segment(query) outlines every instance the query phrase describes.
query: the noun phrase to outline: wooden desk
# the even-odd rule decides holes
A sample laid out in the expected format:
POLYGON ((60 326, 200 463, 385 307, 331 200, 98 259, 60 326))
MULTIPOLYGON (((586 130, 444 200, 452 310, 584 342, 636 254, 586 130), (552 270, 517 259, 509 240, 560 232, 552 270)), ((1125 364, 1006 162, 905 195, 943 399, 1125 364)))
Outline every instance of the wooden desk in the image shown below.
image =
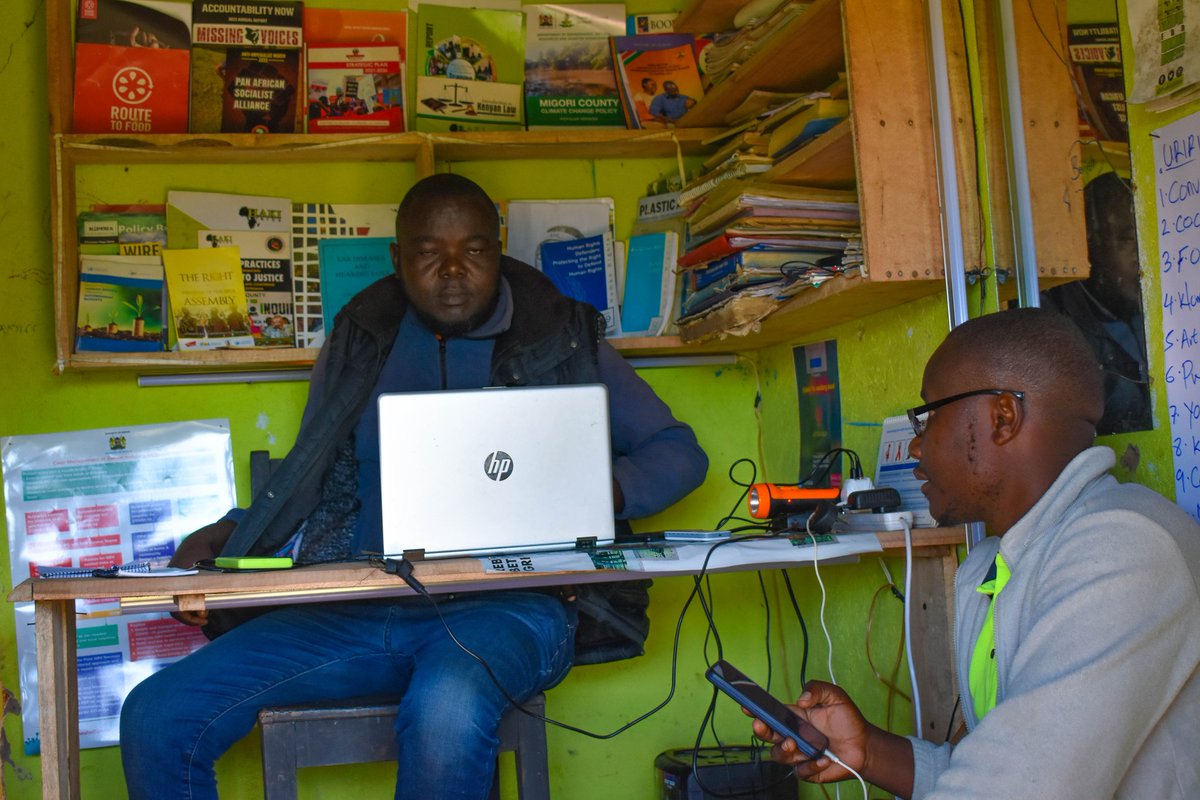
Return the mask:
MULTIPOLYGON (((414 592, 399 578, 369 565, 318 565, 279 572, 238 573, 204 573, 174 578, 143 578, 29 579, 14 588, 7 599, 12 602, 34 602, 35 616, 43 798, 54 800, 80 797, 78 695, 76 668, 76 599, 117 597, 130 613, 164 610, 195 610, 263 604, 287 604, 410 595, 414 592)), ((912 641, 908 643, 917 665, 925 738, 938 739, 944 734, 956 693, 952 670, 952 588, 956 566, 955 546, 964 543, 963 527, 915 530, 912 590, 909 600, 912 617, 912 641)), ((476 558, 418 562, 414 574, 431 592, 440 593, 670 576, 662 572, 600 571, 510 574, 485 572, 476 558)), ((904 551, 903 532, 883 532, 875 534, 886 552, 904 551)))

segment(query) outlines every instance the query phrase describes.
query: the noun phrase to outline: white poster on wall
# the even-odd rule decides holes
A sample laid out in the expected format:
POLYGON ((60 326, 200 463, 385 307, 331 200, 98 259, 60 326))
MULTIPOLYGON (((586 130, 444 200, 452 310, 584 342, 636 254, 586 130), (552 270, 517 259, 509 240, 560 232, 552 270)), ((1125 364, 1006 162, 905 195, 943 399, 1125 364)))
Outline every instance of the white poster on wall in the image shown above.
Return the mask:
POLYGON ((1174 479, 1177 503, 1194 518, 1200 521, 1200 114, 1193 114, 1156 130, 1154 134, 1157 225, 1159 240, 1164 369, 1174 466, 1174 479))
POLYGON ((1180 94, 1200 80, 1200 39, 1192 28, 1200 22, 1200 0, 1126 0, 1126 11, 1133 49, 1133 72, 1127 98, 1130 103, 1144 103, 1180 94))
MULTIPOLYGON (((236 503, 228 420, 205 420, 44 434, 0 438, 11 569, 14 584, 38 574, 39 567, 103 568, 136 561, 165 566, 183 536, 222 517, 236 503)), ((137 682, 207 643, 199 628, 182 625, 166 614, 117 615, 119 604, 110 598, 76 602, 80 747, 118 744, 120 704, 137 682)), ((33 602, 14 604, 25 753, 36 756, 40 750, 33 602)))

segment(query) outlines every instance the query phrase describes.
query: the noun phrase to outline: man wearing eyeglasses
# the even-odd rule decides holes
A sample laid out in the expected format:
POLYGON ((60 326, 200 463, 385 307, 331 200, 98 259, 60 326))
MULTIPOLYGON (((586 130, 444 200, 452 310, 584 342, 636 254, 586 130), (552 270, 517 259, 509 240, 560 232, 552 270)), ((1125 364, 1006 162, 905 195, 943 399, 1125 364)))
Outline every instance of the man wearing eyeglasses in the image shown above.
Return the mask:
MULTIPOLYGON (((829 751, 875 785, 904 798, 1145 798, 1183 800, 1200 796, 1200 525, 1178 507, 1143 486, 1118 483, 1108 472, 1116 462, 1110 448, 1093 446, 1095 427, 1103 412, 1102 374, 1084 339, 1066 318, 1039 308, 992 314, 957 327, 933 355, 925 369, 921 405, 908 411, 915 432, 910 448, 932 514, 942 525, 982 521, 991 535, 971 551, 956 575, 955 634, 956 672, 967 733, 955 746, 899 736, 868 723, 842 688, 811 681, 794 708, 830 738, 829 751)), ((756 720, 755 734, 775 743, 775 759, 794 765, 797 777, 817 783, 845 780, 851 774, 826 755, 812 761, 756 720)))

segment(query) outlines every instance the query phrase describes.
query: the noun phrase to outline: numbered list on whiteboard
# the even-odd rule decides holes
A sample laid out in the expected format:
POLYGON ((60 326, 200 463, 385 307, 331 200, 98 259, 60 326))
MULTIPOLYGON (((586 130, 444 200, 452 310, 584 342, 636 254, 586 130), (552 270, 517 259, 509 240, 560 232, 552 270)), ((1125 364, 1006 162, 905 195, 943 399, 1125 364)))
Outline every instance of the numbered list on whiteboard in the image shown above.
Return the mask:
POLYGON ((1155 133, 1157 227, 1159 239, 1164 365, 1164 374, 1174 462, 1174 479, 1177 503, 1200 522, 1200 115, 1194 114, 1158 129, 1155 133))

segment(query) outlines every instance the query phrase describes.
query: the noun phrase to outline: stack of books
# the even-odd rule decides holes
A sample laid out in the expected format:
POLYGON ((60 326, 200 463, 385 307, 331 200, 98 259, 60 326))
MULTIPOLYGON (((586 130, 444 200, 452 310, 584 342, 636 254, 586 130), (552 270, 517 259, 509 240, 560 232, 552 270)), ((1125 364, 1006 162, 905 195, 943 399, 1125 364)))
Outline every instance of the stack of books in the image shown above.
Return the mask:
POLYGON ((832 277, 859 270, 862 265, 860 219, 856 192, 850 191, 736 181, 725 183, 687 213, 689 237, 678 263, 684 285, 678 324, 686 337, 687 327, 711 315, 725 313, 731 327, 756 322, 768 315, 786 299, 811 286, 816 286, 832 277))

